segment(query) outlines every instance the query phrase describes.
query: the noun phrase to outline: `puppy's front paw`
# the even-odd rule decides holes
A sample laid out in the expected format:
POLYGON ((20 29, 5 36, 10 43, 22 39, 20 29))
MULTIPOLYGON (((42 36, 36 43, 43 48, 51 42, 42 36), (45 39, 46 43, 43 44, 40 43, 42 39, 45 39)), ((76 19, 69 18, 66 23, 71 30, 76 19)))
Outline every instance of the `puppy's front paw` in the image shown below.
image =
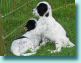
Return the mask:
POLYGON ((54 50, 48 50, 49 52, 54 53, 55 53, 54 50))

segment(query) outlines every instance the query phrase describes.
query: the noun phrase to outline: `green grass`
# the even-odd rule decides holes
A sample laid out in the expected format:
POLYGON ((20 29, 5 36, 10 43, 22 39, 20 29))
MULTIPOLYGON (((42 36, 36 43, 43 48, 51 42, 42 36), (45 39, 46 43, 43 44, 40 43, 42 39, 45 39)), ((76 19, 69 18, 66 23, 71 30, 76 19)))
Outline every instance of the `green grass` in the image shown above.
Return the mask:
POLYGON ((4 56, 4 42, 2 38, 3 34, 3 29, 1 19, 0 20, 0 56, 4 56))
MULTIPOLYGON (((29 18, 34 17, 32 14, 32 10, 35 6, 36 8, 37 3, 41 0, 27 0, 29 1, 25 0, 0 0, 0 4, 2 2, 1 6, 0 7, 1 11, 0 12, 2 15, 6 15, 5 16, 3 19, 4 35, 6 49, 5 47, 5 51, 6 50, 5 54, 6 56, 10 56, 14 55, 10 52, 10 47, 13 40, 25 33, 24 29, 24 25, 28 20, 29 18), (11 12, 13 13, 10 13, 11 12), (9 13, 11 14, 8 14, 9 13)), ((50 3, 53 9, 53 15, 56 20, 62 25, 67 32, 68 35, 71 41, 76 45, 76 13, 75 0, 45 0, 48 1, 50 3), (73 5, 70 5, 71 4, 73 5)), ((62 48, 62 52, 58 53, 54 53, 52 54, 46 50, 51 49, 55 49, 54 45, 51 43, 47 43, 46 46, 41 47, 34 56, 77 56, 77 48, 76 46, 72 48, 62 48)))

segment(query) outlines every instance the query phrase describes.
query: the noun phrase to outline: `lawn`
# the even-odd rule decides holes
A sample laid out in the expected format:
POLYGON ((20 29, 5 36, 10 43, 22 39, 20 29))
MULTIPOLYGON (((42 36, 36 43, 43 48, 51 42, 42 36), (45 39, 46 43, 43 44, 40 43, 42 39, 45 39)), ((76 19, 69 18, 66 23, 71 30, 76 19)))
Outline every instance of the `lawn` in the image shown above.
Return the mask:
POLYGON ((4 42, 2 38, 3 34, 3 29, 1 23, 1 18, 0 21, 0 56, 4 56, 4 42))
MULTIPOLYGON (((2 20, 4 31, 4 37, 3 37, 5 41, 5 56, 13 56, 13 55, 10 51, 10 47, 13 40, 19 37, 23 34, 25 33, 24 26, 26 22, 27 22, 29 18, 36 17, 32 14, 32 10, 35 6, 36 8, 37 3, 41 1, 39 0, 0 0, 0 9, 1 17, 3 21, 2 20)), ((51 4, 53 11, 53 16, 64 28, 66 30, 69 37, 72 42, 76 45, 77 45, 76 42, 76 11, 75 0, 44 0, 47 1, 51 4)), ((77 56, 77 48, 76 46, 72 48, 62 48, 62 52, 58 53, 54 53, 52 54, 46 50, 50 49, 54 49, 56 48, 52 46, 55 46, 51 43, 47 43, 46 46, 41 47, 34 56, 77 56)))

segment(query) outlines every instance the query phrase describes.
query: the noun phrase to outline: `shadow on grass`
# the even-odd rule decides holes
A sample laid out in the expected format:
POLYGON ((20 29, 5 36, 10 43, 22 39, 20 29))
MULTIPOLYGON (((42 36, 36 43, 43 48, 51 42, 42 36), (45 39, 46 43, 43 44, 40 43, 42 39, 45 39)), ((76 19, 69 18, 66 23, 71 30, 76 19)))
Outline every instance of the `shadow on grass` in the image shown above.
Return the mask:
POLYGON ((3 59, 6 60, 77 60, 78 58, 78 56, 30 56, 26 57, 20 56, 21 57, 15 56, 4 56, 3 59))

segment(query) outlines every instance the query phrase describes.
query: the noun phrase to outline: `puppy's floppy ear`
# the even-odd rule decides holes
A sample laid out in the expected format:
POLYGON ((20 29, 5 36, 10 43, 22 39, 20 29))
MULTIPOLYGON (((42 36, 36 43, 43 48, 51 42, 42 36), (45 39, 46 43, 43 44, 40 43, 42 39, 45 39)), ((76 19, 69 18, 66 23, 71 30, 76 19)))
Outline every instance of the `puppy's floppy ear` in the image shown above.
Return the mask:
POLYGON ((46 12, 48 9, 48 8, 47 4, 43 3, 40 3, 37 7, 37 11, 40 16, 43 16, 46 12))
POLYGON ((34 20, 30 20, 26 23, 25 28, 27 28, 27 31, 29 31, 35 28, 36 26, 36 21, 34 20))

